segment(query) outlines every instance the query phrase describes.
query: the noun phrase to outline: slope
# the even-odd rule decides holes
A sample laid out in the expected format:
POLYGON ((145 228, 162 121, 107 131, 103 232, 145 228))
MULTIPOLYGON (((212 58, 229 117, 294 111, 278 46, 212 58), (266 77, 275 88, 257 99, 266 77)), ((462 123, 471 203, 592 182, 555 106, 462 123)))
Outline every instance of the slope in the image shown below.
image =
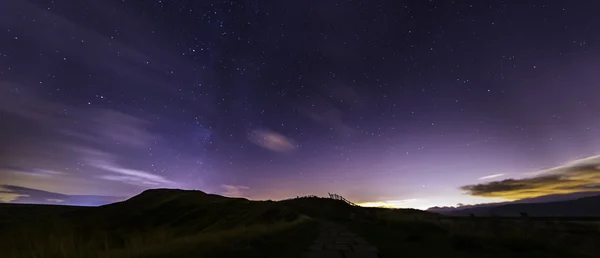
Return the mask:
POLYGON ((2 257, 172 257, 175 253, 177 257, 196 256, 201 254, 207 257, 223 256, 234 257, 242 253, 248 257, 276 257, 280 255, 292 256, 303 249, 316 234, 314 223, 307 217, 279 203, 270 201, 251 201, 240 198, 230 198, 193 191, 166 189, 158 189, 146 191, 125 201, 97 207, 89 207, 81 209, 65 207, 54 208, 52 215, 43 217, 32 215, 18 223, 5 223, 0 234, 0 249, 6 251, 2 257))
POLYGON ((479 207, 469 208, 457 211, 448 212, 447 215, 462 216, 473 214, 479 216, 504 216, 508 217, 513 216, 520 216, 522 212, 535 217, 600 217, 600 196, 591 196, 574 200, 554 202, 538 203, 514 203, 497 206, 479 207))

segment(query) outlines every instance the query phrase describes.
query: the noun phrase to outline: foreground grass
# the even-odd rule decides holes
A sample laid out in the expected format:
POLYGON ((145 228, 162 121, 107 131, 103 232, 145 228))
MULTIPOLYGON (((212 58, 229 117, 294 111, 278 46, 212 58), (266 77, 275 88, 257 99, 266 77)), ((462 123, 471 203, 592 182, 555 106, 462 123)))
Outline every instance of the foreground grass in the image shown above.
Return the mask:
POLYGON ((364 237, 370 242, 378 247, 380 252, 380 257, 471 257, 475 258, 486 257, 494 258, 517 257, 561 258, 566 257, 596 257, 580 250, 575 246, 570 247, 556 245, 543 239, 527 234, 492 233, 483 228, 475 230, 471 229, 463 230, 455 228, 451 228, 429 221, 378 220, 369 222, 345 221, 344 224, 352 231, 364 237))
POLYGON ((150 257, 154 258, 171 257, 259 257, 286 257, 299 258, 305 249, 316 236, 318 227, 315 221, 308 219, 303 219, 298 221, 290 223, 278 223, 270 225, 259 225, 212 233, 208 233, 184 238, 176 241, 165 248, 150 248, 133 257, 150 257))
POLYGON ((600 252, 600 230, 595 223, 582 222, 526 219, 478 218, 452 218, 422 211, 367 208, 351 206, 341 201, 319 198, 298 198, 278 202, 266 201, 254 201, 211 195, 196 191, 169 190, 164 189, 147 191, 124 202, 91 208, 29 205, 24 206, 0 205, 0 257, 14 258, 18 257, 45 258, 55 257, 70 258, 96 258, 237 257, 284 257, 299 258, 319 232, 317 220, 330 221, 341 224, 379 248, 380 257, 478 257, 524 257, 556 258, 561 257, 597 257, 600 252))
POLYGON ((114 246, 109 236, 98 233, 94 236, 77 232, 72 227, 54 228, 54 233, 48 235, 29 232, 20 232, 23 234, 4 235, 0 240, 2 252, 2 257, 12 258, 21 257, 42 258, 53 257, 76 258, 121 258, 146 257, 150 258, 175 257, 275 257, 300 257, 303 251, 317 235, 317 222, 304 217, 292 222, 283 222, 264 225, 255 225, 213 232, 202 233, 180 237, 173 235, 166 229, 159 229, 139 235, 132 234, 127 237, 120 246, 114 246))
POLYGON ((81 207, 34 205, 0 205, 0 257, 20 257, 43 258, 55 257, 74 258, 192 257, 290 257, 299 257, 303 251, 317 235, 317 226, 313 219, 276 202, 266 201, 251 201, 240 198, 230 198, 193 191, 167 189, 147 190, 125 201, 98 207, 81 207))

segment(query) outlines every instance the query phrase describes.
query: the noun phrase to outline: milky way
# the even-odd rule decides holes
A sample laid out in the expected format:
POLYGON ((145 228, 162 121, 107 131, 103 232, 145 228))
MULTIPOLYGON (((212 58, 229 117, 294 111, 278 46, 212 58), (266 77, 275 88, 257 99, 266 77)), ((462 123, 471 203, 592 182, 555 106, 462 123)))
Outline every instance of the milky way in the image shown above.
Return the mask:
POLYGON ((0 201, 94 205, 127 198, 149 188, 165 187, 203 190, 207 192, 256 199, 276 199, 333 192, 357 203, 386 203, 392 206, 425 208, 436 205, 454 205, 518 199, 547 194, 599 190, 600 111, 600 21, 598 1, 499 1, 128 1, 45 1, 7 0, 0 6, 0 201))

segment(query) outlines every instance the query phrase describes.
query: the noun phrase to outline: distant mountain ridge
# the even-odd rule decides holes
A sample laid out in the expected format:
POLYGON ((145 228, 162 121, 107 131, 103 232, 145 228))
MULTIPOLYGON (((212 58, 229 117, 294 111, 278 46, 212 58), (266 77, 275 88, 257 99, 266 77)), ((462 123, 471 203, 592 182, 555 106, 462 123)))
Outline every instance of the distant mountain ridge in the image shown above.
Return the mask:
POLYGON ((471 214, 478 216, 520 216, 521 213, 526 213, 530 216, 547 217, 600 217, 600 192, 580 192, 582 193, 550 195, 510 202, 496 203, 456 207, 433 207, 427 210, 427 211, 456 216, 467 216, 471 214))

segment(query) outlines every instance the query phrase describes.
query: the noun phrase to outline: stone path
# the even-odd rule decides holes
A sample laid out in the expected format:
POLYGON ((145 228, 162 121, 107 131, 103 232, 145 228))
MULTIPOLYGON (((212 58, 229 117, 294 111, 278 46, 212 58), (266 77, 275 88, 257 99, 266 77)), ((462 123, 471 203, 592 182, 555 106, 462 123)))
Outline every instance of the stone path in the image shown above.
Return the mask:
POLYGON ((304 257, 307 258, 378 258, 378 252, 377 248, 369 244, 361 237, 354 234, 346 229, 342 226, 328 222, 323 222, 320 231, 319 235, 308 249, 304 257))

